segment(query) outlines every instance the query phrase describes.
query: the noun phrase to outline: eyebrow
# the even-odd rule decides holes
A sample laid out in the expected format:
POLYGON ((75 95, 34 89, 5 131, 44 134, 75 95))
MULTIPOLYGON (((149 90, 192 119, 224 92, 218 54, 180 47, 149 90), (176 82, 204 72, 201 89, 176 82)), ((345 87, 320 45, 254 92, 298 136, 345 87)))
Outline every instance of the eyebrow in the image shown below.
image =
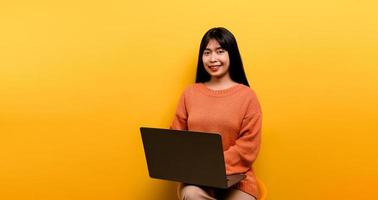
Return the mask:
MULTIPOLYGON (((215 50, 223 49, 225 48, 219 47, 218 46, 215 50)), ((212 49, 206 48, 204 49, 206 50, 210 50, 212 49)))

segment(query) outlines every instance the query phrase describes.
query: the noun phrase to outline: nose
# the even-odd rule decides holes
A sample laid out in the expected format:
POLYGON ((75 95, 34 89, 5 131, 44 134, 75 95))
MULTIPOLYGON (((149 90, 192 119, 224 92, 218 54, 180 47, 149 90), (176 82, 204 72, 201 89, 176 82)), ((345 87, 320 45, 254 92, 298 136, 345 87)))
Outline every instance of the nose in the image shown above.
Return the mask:
POLYGON ((216 60, 216 56, 213 52, 210 56, 210 60, 211 62, 215 62, 216 60))

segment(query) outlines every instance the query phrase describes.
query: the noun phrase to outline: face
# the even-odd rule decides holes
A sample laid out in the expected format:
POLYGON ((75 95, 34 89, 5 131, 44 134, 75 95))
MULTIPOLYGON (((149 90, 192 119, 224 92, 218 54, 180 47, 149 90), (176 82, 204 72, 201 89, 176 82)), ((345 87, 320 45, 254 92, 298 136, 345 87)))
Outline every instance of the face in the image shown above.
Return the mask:
POLYGON ((216 78, 219 79, 225 77, 229 78, 229 67, 230 63, 229 59, 229 55, 227 51, 221 47, 217 40, 213 39, 211 39, 207 45, 207 46, 203 53, 202 58, 203 64, 205 68, 205 70, 209 73, 212 78, 216 78))

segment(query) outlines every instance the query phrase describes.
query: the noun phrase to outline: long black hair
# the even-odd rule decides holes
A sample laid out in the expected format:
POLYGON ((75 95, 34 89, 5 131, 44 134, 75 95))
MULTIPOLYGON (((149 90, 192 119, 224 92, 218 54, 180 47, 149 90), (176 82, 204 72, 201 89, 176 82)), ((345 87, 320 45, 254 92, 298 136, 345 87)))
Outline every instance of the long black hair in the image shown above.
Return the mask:
POLYGON ((232 80, 238 83, 243 84, 249 87, 249 84, 247 79, 245 73, 236 40, 233 34, 225 28, 221 27, 216 27, 207 31, 203 37, 201 41, 198 58, 196 78, 196 83, 201 83, 209 81, 211 77, 205 69, 203 64, 202 55, 208 44, 211 39, 215 39, 220 45, 224 49, 228 52, 230 61, 229 71, 230 77, 232 80))

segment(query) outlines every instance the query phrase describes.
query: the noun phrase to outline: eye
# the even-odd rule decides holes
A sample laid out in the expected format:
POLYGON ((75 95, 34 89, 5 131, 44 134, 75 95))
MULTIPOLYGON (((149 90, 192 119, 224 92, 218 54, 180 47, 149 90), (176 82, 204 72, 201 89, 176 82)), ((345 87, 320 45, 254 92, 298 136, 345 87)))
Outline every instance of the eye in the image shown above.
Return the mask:
POLYGON ((217 52, 218 54, 222 54, 226 52, 225 51, 224 49, 218 49, 217 52))
POLYGON ((204 50, 203 55, 210 55, 210 51, 205 51, 204 50))

